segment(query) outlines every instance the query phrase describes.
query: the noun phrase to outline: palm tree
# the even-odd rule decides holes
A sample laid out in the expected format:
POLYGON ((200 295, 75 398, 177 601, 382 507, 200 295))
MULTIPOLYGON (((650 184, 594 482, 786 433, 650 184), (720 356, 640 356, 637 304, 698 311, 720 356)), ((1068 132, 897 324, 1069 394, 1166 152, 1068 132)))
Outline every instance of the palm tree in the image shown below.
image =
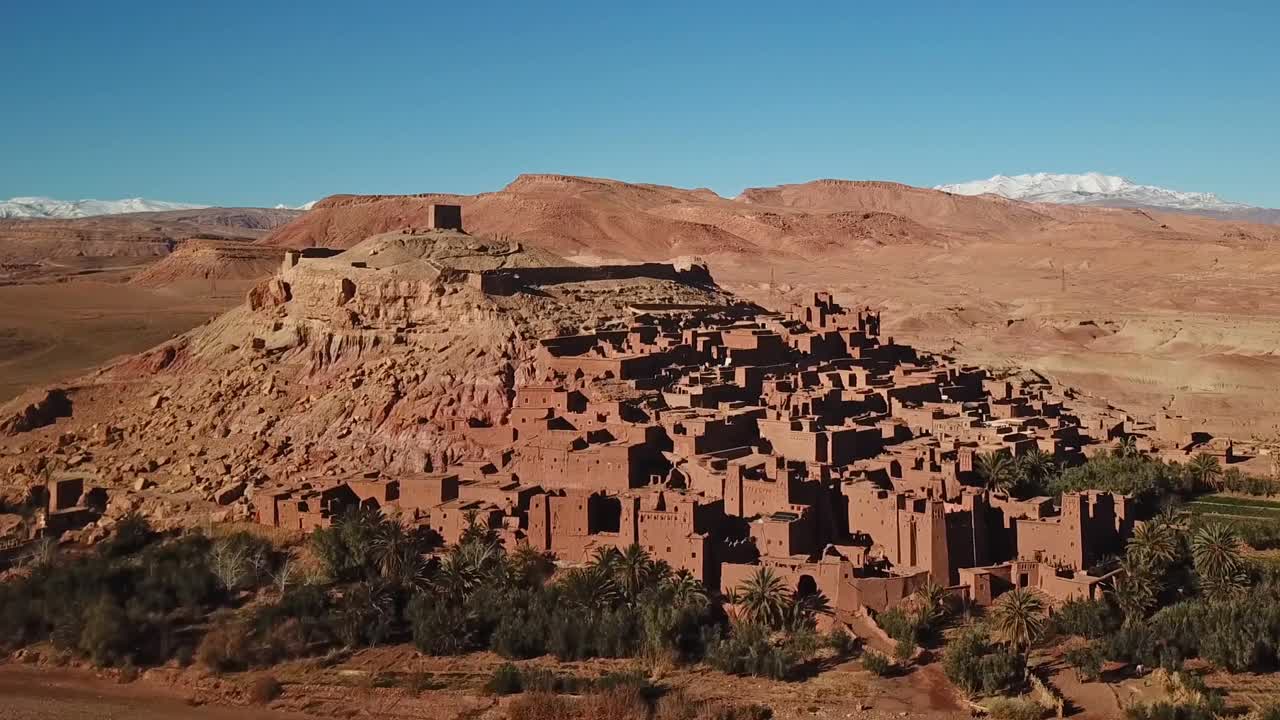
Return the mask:
POLYGON ((535 549, 527 542, 520 542, 510 555, 508 561, 512 581, 519 586, 533 588, 542 587, 555 571, 554 561, 551 555, 535 549))
POLYGON ((1162 523, 1151 521, 1137 526, 1127 544, 1127 554, 1137 562, 1145 566, 1158 573, 1178 558, 1179 543, 1177 535, 1173 527, 1162 523))
POLYGON ((1221 577, 1201 577, 1199 582, 1201 591, 1206 598, 1213 602, 1220 602, 1232 599, 1248 589, 1249 579, 1246 573, 1238 571, 1221 577))
POLYGON ((1149 568, 1127 559, 1121 565, 1121 570, 1111 578, 1108 592, 1124 616, 1126 624, 1137 622, 1143 619, 1151 608, 1155 606, 1158 592, 1158 585, 1149 568))
POLYGON ((1135 436, 1126 434, 1121 437, 1117 445, 1115 453, 1118 457, 1125 458, 1131 458, 1138 457, 1139 455, 1135 436))
POLYGON ((614 566, 620 558, 621 554, 616 547, 606 545, 604 546, 598 546, 593 552, 592 558, 589 563, 590 566, 612 574, 614 566))
POLYGON ((640 545, 632 543, 618 556, 613 568, 617 584, 628 604, 634 604, 643 590, 650 585, 655 571, 655 563, 646 551, 640 545))
POLYGON ((674 608, 700 608, 705 606, 708 600, 707 593, 704 585, 687 570, 682 570, 667 577, 661 584, 661 591, 666 601, 674 608))
POLYGON ((371 555, 380 574, 386 580, 403 585, 408 573, 406 571, 413 568, 413 557, 418 553, 412 538, 398 522, 388 521, 380 524, 371 545, 371 555))
POLYGON ((1191 542, 1193 563, 1202 587, 1211 599, 1223 599, 1242 587, 1246 580, 1243 570, 1243 562, 1239 539, 1231 528, 1224 524, 1210 524, 1196 529, 1191 542))
POLYGON ((1046 607, 1041 594, 1030 588, 1017 588, 1000 596, 991 609, 992 628, 1017 652, 1025 653, 1039 640, 1043 633, 1046 621, 1045 613, 1046 607))
POLYGON ((557 585, 565 602, 584 609, 593 610, 613 607, 619 594, 612 576, 599 566, 589 565, 570 569, 558 580, 557 585))
POLYGON ((385 585, 376 581, 359 583, 347 589, 341 602, 333 613, 335 633, 346 647, 357 647, 364 644, 375 645, 381 641, 394 621, 394 597, 385 585))
POLYGON ((770 568, 761 566, 735 590, 732 597, 734 604, 741 606, 747 619, 754 623, 773 628, 781 626, 791 604, 791 595, 784 581, 770 568))
POLYGON ((460 536, 458 544, 463 545, 481 543, 488 544, 493 541, 492 531, 486 519, 482 520, 478 512, 472 508, 464 512, 464 518, 466 526, 460 536))
POLYGON ((385 521, 381 510, 374 507, 358 506, 346 511, 337 518, 333 525, 346 550, 348 569, 363 571, 370 567, 369 556, 373 548, 373 541, 385 521))
POLYGON ((987 453, 980 453, 975 458, 974 469, 988 489, 1006 492, 1010 490, 1016 481, 1015 464, 1006 451, 1000 450, 987 453))
POLYGON ((1222 475, 1222 470, 1216 457, 1205 453, 1200 453, 1193 458, 1186 468, 1198 486, 1211 488, 1216 490, 1220 490, 1219 481, 1222 475))
POLYGON ((432 581, 437 591, 457 600, 469 598, 501 565, 501 557, 493 545, 483 542, 472 542, 455 546, 444 558, 432 581))
POLYGON ((912 596, 912 601, 918 616, 925 627, 932 627, 949 614, 950 610, 951 595, 946 588, 936 582, 930 582, 915 591, 912 596))
POLYGON ((1035 447, 1017 459, 1017 471, 1024 481, 1037 488, 1042 487, 1043 483, 1058 472, 1057 464, 1052 456, 1035 447))
POLYGON ((783 613, 781 626, 793 634, 808 629, 813 629, 818 615, 829 615, 833 612, 828 599, 821 591, 815 591, 802 594, 798 593, 793 594, 783 613))
POLYGON ((1185 513, 1179 510, 1176 502, 1171 501, 1165 503, 1151 521, 1171 528, 1175 530, 1175 535, 1177 530, 1182 529, 1184 525, 1185 513))

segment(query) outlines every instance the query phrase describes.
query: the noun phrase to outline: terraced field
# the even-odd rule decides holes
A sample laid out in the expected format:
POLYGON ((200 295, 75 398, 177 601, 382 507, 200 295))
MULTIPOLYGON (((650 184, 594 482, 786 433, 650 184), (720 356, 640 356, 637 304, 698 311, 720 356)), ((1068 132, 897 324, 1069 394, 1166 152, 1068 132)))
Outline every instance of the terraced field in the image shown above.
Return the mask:
MULTIPOLYGON (((1280 549, 1280 502, 1251 498, 1213 494, 1199 497, 1182 506, 1191 513, 1194 522, 1225 523, 1232 526, 1241 540, 1255 551, 1272 551, 1280 549)), ((1255 552, 1254 560, 1273 562, 1276 558, 1268 559, 1255 552)))
POLYGON ((1280 523, 1280 502, 1214 494, 1199 497, 1183 506, 1195 515, 1208 518, 1253 521, 1268 521, 1280 523))

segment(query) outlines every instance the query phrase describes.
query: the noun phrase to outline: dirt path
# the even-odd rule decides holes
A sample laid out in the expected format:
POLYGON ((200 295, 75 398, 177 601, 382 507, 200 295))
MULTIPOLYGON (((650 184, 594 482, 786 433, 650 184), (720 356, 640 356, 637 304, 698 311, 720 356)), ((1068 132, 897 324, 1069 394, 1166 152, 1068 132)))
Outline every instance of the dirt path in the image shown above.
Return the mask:
POLYGON ((8 720, 312 720, 309 716, 278 712, 257 708, 192 706, 172 688, 143 680, 128 684, 119 684, 80 670, 0 664, 0 717, 8 720))

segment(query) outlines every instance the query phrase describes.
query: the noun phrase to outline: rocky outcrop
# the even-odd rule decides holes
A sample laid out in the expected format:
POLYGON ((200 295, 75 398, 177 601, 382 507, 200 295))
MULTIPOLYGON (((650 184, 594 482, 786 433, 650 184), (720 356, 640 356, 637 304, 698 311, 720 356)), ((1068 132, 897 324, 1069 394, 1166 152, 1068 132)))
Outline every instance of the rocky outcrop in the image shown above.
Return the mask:
POLYGON ((24 393, 0 409, 0 435, 10 435, 26 432, 52 424, 60 417, 69 417, 72 413, 72 403, 65 388, 49 388, 24 393))
POLYGON ((293 298, 288 284, 278 278, 272 277, 259 283, 247 293, 246 301, 251 310, 257 311, 265 308, 278 306, 288 302, 293 298))
POLYGON ((160 287, 186 281, 249 280, 269 275, 275 271, 284 255, 284 250, 245 242, 193 239, 181 243, 176 250, 160 261, 148 267, 130 280, 131 284, 152 287, 160 287))
POLYGON ((431 233, 374 238, 339 256, 302 258, 251 290, 245 304, 192 331, 141 354, 122 359, 93 374, 65 396, 76 405, 76 417, 53 428, 11 424, 21 461, 7 461, 0 443, 0 478, 8 471, 13 482, 37 482, 42 472, 73 467, 111 490, 113 503, 143 509, 165 523, 194 523, 211 518, 246 517, 255 489, 270 482, 342 477, 369 471, 440 469, 459 460, 488 458, 489 449, 460 427, 502 425, 510 412, 515 388, 537 376, 537 340, 601 326, 622 327, 634 306, 665 303, 724 304, 734 300, 712 283, 702 267, 655 278, 639 272, 601 279, 549 273, 547 286, 532 285, 536 275, 511 294, 489 295, 468 281, 477 271, 574 266, 563 259, 523 244, 485 241, 462 233, 431 233))

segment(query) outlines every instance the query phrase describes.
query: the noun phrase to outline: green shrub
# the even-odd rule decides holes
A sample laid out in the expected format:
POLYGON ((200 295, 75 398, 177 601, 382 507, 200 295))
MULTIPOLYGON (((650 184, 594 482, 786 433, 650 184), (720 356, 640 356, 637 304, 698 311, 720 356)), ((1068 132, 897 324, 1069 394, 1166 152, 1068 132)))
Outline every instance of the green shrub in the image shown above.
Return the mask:
POLYGON ((1265 496, 1275 494, 1280 490, 1273 479, 1264 476, 1244 473, 1237 468, 1228 468, 1221 475, 1220 481, 1223 491, 1258 496, 1265 496))
POLYGON ((331 611, 329 625, 334 634, 346 647, 355 648, 377 645, 389 635, 394 619, 394 599, 387 587, 378 583, 360 582, 348 588, 331 611))
POLYGON ((913 656, 917 647, 915 643, 905 638, 899 640, 895 643, 894 654, 894 660, 900 664, 905 664, 909 662, 913 656))
POLYGON ((1001 697, 993 700, 987 704, 989 715, 993 720, 1041 720, 1048 715, 1047 709, 1033 700, 1025 697, 1009 698, 1001 697))
POLYGON ((780 680, 792 676, 798 664, 807 658, 805 650, 812 650, 803 637, 796 643, 796 636, 789 636, 776 643, 765 627, 752 623, 740 622, 734 624, 728 637, 715 639, 709 644, 706 660, 711 666, 728 674, 760 676, 780 680))
POLYGON ((515 665, 511 663, 503 663, 494 670, 484 687, 486 692, 495 695, 508 695, 523 692, 524 688, 521 670, 515 665))
POLYGON ((895 607, 878 614, 875 618, 876 623, 892 638, 899 642, 907 641, 914 644, 919 641, 923 625, 918 616, 908 612, 899 607, 895 607))
POLYGON ((825 645, 836 653, 839 657, 849 657, 855 654, 859 646, 859 640, 841 627, 834 627, 825 639, 825 645))
POLYGON ((1199 657, 1229 672, 1268 671, 1280 667, 1280 599, 1274 586, 1260 586, 1217 603, 1198 599, 1181 602, 1162 609, 1150 618, 1142 629, 1123 628, 1110 639, 1108 651, 1115 651, 1123 635, 1145 632, 1143 653, 1121 657, 1121 652, 1109 652, 1108 656, 1153 665, 1168 665, 1184 658, 1199 657))
POLYGON ((478 649, 478 642, 472 620, 462 608, 453 607, 430 595, 418 594, 411 600, 408 611, 414 645, 422 652, 429 655, 455 655, 478 649))
POLYGON ((114 665, 122 662, 135 644, 134 631, 135 627, 128 619, 124 611, 112 598, 104 594, 91 606, 85 616, 78 644, 79 649, 98 665, 114 665))
POLYGON ((1103 653, 1107 659, 1155 667, 1159 664, 1158 639, 1149 622, 1133 622, 1126 624, 1102 640, 1103 653))
POLYGON ((864 668, 874 674, 881 676, 887 676, 893 673, 896 669, 895 663, 886 656, 874 650, 868 650, 861 656, 861 663, 864 668))
POLYGON ((1071 649, 1065 653, 1065 659, 1076 671, 1081 679, 1092 682, 1099 679, 1104 661, 1103 651, 1097 643, 1090 643, 1083 646, 1071 649))
POLYGON ((490 638, 490 649, 503 657, 517 659, 527 659, 545 655, 548 651, 548 638, 552 613, 540 605, 529 608, 511 607, 509 612, 501 617, 490 638))
POLYGON ((948 645, 943 657, 943 669, 949 680, 967 694, 994 695, 1019 685, 1024 675, 1024 663, 1020 656, 991 641, 984 628, 980 626, 973 626, 965 630, 948 645))
POLYGON ((1075 599, 1065 602, 1052 616, 1052 628, 1056 633, 1066 635, 1076 635, 1091 639, 1104 637, 1120 626, 1120 618, 1112 607, 1105 600, 1092 599, 1086 600, 1075 599))
POLYGON ((651 693, 654 688, 645 672, 638 670, 614 671, 606 672, 599 676, 593 684, 595 688, 604 690, 622 687, 634 688, 646 693, 651 693))

